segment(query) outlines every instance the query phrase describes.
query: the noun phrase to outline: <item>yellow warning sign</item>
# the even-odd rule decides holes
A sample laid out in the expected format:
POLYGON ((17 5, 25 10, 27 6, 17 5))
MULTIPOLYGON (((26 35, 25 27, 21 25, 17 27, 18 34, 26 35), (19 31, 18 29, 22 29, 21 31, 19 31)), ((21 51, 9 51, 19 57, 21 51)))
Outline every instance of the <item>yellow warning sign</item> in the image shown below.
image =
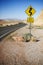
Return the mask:
POLYGON ((29 16, 30 16, 34 15, 36 11, 34 10, 36 9, 32 8, 32 6, 29 6, 25 11, 25 13, 29 16))
POLYGON ((28 17, 27 20, 27 22, 32 23, 34 22, 34 18, 32 17, 28 17))

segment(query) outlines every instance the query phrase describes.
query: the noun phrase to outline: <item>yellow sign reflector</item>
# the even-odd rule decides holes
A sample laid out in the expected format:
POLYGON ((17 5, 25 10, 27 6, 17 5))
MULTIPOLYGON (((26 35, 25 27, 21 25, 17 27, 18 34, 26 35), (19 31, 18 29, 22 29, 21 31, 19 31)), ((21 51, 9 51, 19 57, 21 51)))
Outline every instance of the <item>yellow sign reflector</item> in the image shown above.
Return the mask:
POLYGON ((34 18, 32 17, 28 17, 27 20, 27 22, 32 23, 34 22, 34 18))
POLYGON ((25 11, 25 13, 29 16, 30 16, 34 15, 36 11, 34 10, 36 9, 32 8, 32 6, 29 6, 25 11))

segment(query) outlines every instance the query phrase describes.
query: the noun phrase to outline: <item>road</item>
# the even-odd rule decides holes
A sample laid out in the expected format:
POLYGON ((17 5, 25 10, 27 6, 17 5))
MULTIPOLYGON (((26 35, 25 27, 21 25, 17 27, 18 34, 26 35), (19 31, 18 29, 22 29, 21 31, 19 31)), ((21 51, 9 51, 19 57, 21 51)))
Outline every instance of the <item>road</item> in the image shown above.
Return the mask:
POLYGON ((17 23, 19 24, 9 26, 1 27, 0 28, 0 41, 9 34, 15 31, 20 28, 24 27, 26 24, 24 23, 17 23))

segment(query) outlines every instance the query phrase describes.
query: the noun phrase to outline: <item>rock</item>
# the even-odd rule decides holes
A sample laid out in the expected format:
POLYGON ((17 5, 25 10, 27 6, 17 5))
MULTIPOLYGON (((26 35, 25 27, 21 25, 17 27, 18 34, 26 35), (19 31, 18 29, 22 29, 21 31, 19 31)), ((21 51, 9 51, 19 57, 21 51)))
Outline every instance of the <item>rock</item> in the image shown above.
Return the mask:
POLYGON ((17 36, 12 37, 13 40, 19 42, 23 42, 24 41, 23 37, 17 36))

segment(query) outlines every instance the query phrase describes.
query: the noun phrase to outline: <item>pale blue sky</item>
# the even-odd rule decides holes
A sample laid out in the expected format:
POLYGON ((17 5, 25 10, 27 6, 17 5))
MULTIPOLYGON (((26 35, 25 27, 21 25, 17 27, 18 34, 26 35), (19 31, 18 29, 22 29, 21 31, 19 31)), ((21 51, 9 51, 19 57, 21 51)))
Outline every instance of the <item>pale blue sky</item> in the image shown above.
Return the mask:
POLYGON ((36 11, 36 12, 33 17, 36 18, 39 14, 43 8, 43 0, 0 0, 0 19, 25 19, 29 16, 25 13, 25 11, 27 8, 27 7, 31 5, 36 11))

